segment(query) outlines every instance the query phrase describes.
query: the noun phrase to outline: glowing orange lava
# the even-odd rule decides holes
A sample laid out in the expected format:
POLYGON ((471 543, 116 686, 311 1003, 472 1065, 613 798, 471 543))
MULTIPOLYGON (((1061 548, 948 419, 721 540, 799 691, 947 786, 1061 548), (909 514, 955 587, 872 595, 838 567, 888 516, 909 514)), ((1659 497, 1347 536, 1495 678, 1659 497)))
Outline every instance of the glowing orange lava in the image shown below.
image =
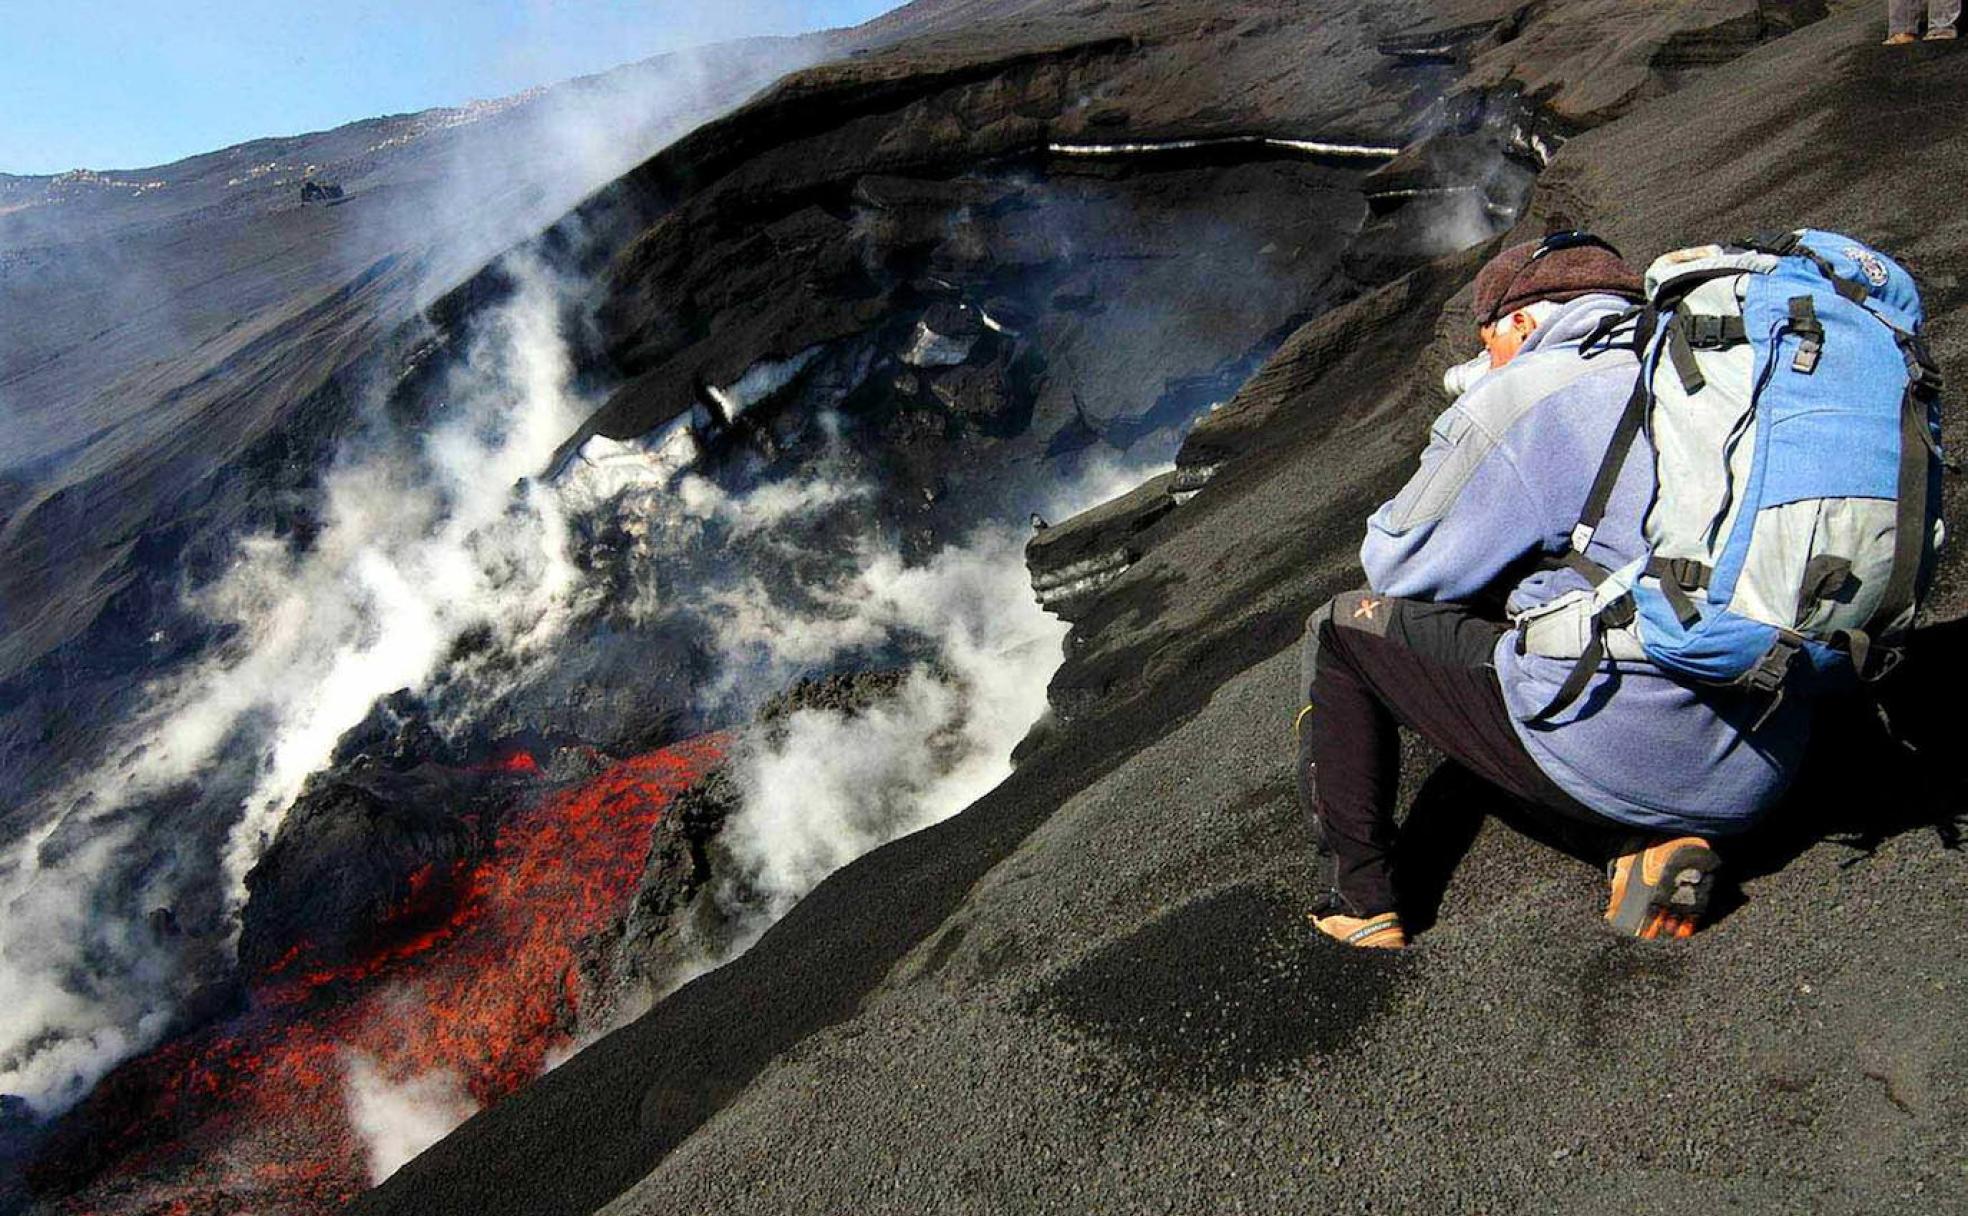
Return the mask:
MULTIPOLYGON (((550 1052, 566 1045, 577 1000, 576 953, 583 939, 609 927, 632 892, 644 863, 650 830, 670 800, 722 759, 728 738, 712 734, 617 763, 578 787, 554 794, 509 816, 486 860, 461 872, 420 871, 397 921, 418 926, 360 961, 339 967, 310 967, 308 943, 298 943, 254 983, 251 1011, 225 1026, 164 1046, 114 1077, 113 1126, 99 1129, 116 1169, 66 1205, 68 1211, 317 1213, 340 1205, 369 1184, 367 1159, 346 1105, 350 1060, 358 1054, 389 1084, 450 1073, 479 1106, 496 1101, 541 1073, 550 1052), (449 900, 449 916, 433 917, 429 902, 449 900)), ((533 756, 521 752, 498 763, 508 773, 538 773, 533 756)))

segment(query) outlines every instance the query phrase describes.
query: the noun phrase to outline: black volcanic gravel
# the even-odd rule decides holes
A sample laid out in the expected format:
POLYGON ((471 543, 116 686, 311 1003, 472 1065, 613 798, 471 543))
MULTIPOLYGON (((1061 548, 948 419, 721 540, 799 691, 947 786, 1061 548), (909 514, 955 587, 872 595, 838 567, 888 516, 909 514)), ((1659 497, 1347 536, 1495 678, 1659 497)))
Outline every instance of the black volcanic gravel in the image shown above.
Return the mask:
MULTIPOLYGON (((369 1212, 579 1212, 631 1213, 1124 1211, 1953 1212, 1968 1210, 1968 1030, 1968 858, 1949 846, 1963 793, 1951 749, 1964 647, 1963 548, 1947 558, 1913 676, 1888 698, 1928 759, 1904 758, 1854 726, 1825 733, 1813 770, 1771 831, 1738 853, 1741 904, 1690 943, 1622 941, 1601 928, 1601 876, 1487 820, 1441 891, 1418 894, 1440 912, 1408 956, 1380 961, 1291 935, 1310 864, 1287 768, 1296 620, 1351 579, 1360 519, 1406 471, 1438 404, 1428 382, 1466 347, 1454 293, 1476 264, 1465 257, 1313 324, 1195 442, 1241 436, 1207 490, 1142 534, 1148 553, 1081 618, 1061 684, 1075 708, 1002 787, 957 818, 871 854, 831 878, 740 961, 701 980, 438 1146, 356 1206, 369 1212)), ((1783 40, 1573 142, 1541 183, 1534 220, 1592 224, 1642 258, 1694 239, 1801 221, 1845 228, 1903 255, 1927 289, 1936 352, 1957 378, 1968 373, 1968 127, 1960 115, 1968 62, 1956 46, 1879 50, 1882 21, 1868 4, 1783 40)), ((1484 796, 1414 753, 1404 774, 1415 823, 1454 824, 1487 809, 1484 796)), ((1464 838, 1446 830, 1403 847, 1455 851, 1464 838)), ((1956 536, 1967 535, 1957 482, 1947 503, 1956 536)))
POLYGON ((1105 948, 1043 987, 1030 1013, 1054 1012, 1068 1024, 1114 1047, 1140 1071, 1142 1084, 1158 1087, 1205 1086, 1275 1074, 1290 1064, 1343 1050, 1390 1005, 1405 957, 1397 954, 1357 952, 1339 956, 1306 929, 1301 899, 1289 890, 1236 887, 1203 896, 1105 948), (1222 948, 1198 955, 1198 941, 1218 942, 1222 948))

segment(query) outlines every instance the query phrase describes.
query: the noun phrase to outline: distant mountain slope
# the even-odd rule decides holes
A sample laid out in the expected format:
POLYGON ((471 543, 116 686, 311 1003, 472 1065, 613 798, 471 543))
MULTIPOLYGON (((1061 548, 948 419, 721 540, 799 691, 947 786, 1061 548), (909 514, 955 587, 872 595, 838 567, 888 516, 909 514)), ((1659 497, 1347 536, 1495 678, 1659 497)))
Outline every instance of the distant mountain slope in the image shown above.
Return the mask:
POLYGON ((253 142, 154 168, 79 176, 0 179, 0 413, 0 697, 0 768, 25 788, 87 747, 86 735, 116 713, 105 699, 129 665, 167 660, 195 638, 144 649, 166 603, 226 559, 230 538, 245 526, 268 528, 314 478, 375 383, 431 336, 412 323, 434 298, 661 146, 789 70, 827 54, 833 35, 757 41, 661 58, 498 102, 355 123, 327 132, 253 142), (299 184, 308 172, 344 190, 337 204, 303 203, 299 184), (44 734, 52 713, 68 724, 51 747, 44 734))

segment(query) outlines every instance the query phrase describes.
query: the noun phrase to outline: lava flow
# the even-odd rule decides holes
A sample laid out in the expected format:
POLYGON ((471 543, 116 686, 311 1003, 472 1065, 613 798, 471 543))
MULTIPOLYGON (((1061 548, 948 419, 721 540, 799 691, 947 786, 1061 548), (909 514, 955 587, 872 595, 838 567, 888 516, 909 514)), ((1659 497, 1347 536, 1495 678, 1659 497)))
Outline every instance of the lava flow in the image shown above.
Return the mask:
MULTIPOLYGON (((367 957, 339 967, 310 968, 304 942, 256 981, 248 1013, 163 1047, 113 1073, 91 1101, 93 1156, 111 1168, 64 1209, 81 1212, 314 1214, 340 1205, 419 1146, 418 1128, 440 1129, 541 1074, 552 1051, 566 1046, 576 1006, 576 951, 583 938, 604 929, 620 911, 642 871, 650 829, 672 799, 722 758, 728 740, 712 734, 617 763, 594 778, 511 814, 485 860, 456 874, 421 873, 395 921, 409 928, 367 957)), ((539 766, 528 756, 503 762, 505 771, 534 773, 539 766)))

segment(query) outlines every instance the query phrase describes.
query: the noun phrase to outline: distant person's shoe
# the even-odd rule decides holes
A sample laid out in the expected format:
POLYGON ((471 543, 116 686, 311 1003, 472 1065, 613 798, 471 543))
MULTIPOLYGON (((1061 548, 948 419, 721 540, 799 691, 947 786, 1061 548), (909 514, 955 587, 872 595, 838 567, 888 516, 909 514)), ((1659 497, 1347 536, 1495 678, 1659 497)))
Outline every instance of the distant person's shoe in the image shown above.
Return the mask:
POLYGON ((1899 46, 1912 44, 1920 40, 1916 35, 1909 33, 1897 33, 1889 36, 1883 41, 1882 46, 1899 46))
POLYGON ((1404 948, 1408 943, 1398 913, 1388 912, 1368 917, 1353 917, 1338 913, 1322 916, 1315 913, 1308 918, 1320 932, 1346 945, 1367 948, 1404 948))
POLYGON ((1686 937, 1693 933, 1707 913, 1721 861, 1708 842, 1694 836, 1666 840, 1615 859, 1609 867, 1611 897, 1605 916, 1616 931, 1643 938, 1686 937))
POLYGON ((1932 41, 1938 41, 1955 40, 1958 36, 1958 31, 1954 28, 1932 30, 1925 35, 1925 40, 1932 41))

